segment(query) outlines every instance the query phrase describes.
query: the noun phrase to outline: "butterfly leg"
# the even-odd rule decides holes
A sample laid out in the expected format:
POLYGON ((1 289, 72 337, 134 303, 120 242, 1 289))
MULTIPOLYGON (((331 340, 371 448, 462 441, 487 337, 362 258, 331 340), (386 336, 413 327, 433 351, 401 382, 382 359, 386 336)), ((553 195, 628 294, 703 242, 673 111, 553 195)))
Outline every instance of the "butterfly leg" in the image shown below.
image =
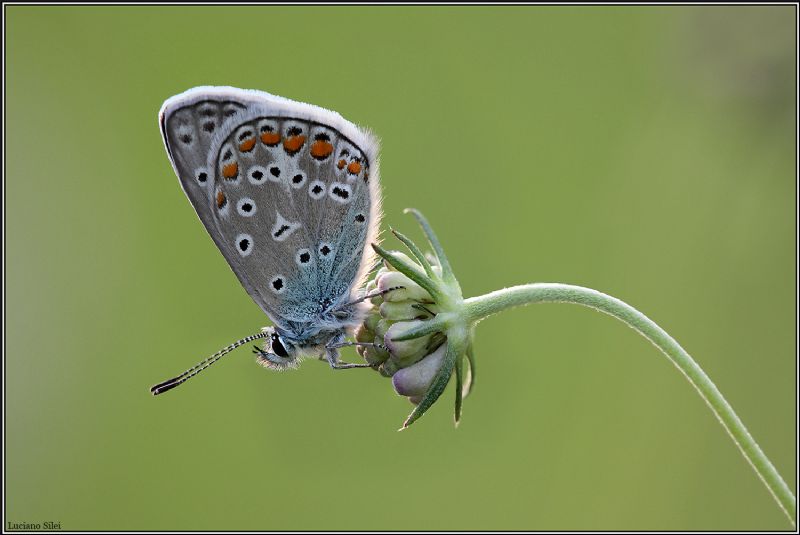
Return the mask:
POLYGON ((366 364, 345 363, 339 362, 339 348, 350 344, 344 343, 344 336, 338 336, 331 340, 326 346, 326 350, 325 357, 332 369, 370 368, 370 364, 366 364))
POLYGON ((333 349, 337 349, 343 347, 356 346, 360 346, 373 347, 384 351, 388 351, 388 347, 382 344, 377 344, 370 342, 357 342, 343 341, 332 346, 328 346, 328 348, 333 349))

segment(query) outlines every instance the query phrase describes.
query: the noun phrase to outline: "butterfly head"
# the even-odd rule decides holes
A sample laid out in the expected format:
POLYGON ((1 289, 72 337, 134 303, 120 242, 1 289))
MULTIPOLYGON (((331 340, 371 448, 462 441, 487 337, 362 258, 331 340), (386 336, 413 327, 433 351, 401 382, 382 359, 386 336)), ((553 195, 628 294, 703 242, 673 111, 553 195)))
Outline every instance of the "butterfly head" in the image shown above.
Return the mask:
POLYGON ((257 361, 263 366, 273 369, 284 369, 296 366, 298 361, 298 348, 291 341, 284 337, 273 327, 267 327, 262 331, 267 335, 263 350, 257 350, 257 361))

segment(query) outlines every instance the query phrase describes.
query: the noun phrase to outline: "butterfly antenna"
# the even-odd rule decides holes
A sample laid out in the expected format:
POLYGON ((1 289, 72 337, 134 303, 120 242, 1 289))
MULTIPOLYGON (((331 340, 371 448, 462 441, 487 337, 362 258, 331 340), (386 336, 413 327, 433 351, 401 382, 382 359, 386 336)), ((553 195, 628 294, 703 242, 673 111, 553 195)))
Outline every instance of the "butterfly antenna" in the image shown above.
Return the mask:
POLYGON ((268 332, 262 331, 260 333, 246 337, 226 347, 195 365, 176 377, 169 379, 151 387, 150 391, 154 396, 165 392, 185 382, 213 364, 226 354, 241 346, 254 340, 264 338, 268 336, 268 332))

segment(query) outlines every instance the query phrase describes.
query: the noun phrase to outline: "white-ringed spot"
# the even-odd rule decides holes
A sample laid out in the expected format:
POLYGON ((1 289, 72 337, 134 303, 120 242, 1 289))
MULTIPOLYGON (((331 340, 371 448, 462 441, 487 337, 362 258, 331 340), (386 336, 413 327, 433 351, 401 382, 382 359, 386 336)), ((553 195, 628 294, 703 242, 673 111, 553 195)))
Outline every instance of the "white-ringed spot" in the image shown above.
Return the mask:
POLYGON ((335 182, 330 185, 329 190, 329 196, 334 200, 340 203, 345 204, 350 203, 352 192, 352 187, 348 184, 337 182, 335 182))
POLYGON ((291 222, 284 218, 280 213, 276 212, 276 221, 272 228, 271 233, 273 239, 280 242, 284 241, 295 231, 302 226, 298 223, 291 222))
POLYGON ((297 251, 295 258, 296 263, 301 267, 310 264, 312 259, 311 253, 309 249, 301 249, 297 251))
POLYGON ((298 171, 291 177, 290 182, 291 186, 295 189, 299 189, 304 185, 306 181, 306 177, 304 173, 298 171))
POLYGON ((311 182, 308 190, 309 194, 313 199, 318 200, 325 196, 326 188, 325 183, 319 180, 314 180, 316 181, 311 182))
POLYGON ((257 166, 253 166, 249 169, 247 174, 249 182, 254 185, 260 185, 264 183, 267 179, 267 169, 261 166, 255 165, 257 166))
POLYGON ((246 197, 239 200, 236 207, 237 211, 240 216, 247 217, 252 217, 256 213, 257 209, 255 202, 251 199, 246 197))
POLYGON ((235 245, 236 249, 242 257, 246 257, 252 252, 254 245, 253 239, 251 235, 242 233, 237 235, 235 239, 235 245))
POLYGON ((318 248, 318 252, 321 257, 325 258, 332 257, 334 250, 330 243, 322 242, 318 248))
POLYGON ((273 182, 280 182, 281 172, 281 168, 277 165, 271 165, 268 170, 268 179, 273 182))
POLYGON ((270 290, 276 294, 280 294, 284 292, 286 287, 285 284, 285 277, 279 274, 274 277, 270 282, 270 290))
POLYGON ((194 175, 196 180, 199 185, 204 186, 208 185, 208 172, 206 168, 202 167, 197 169, 196 168, 194 175))

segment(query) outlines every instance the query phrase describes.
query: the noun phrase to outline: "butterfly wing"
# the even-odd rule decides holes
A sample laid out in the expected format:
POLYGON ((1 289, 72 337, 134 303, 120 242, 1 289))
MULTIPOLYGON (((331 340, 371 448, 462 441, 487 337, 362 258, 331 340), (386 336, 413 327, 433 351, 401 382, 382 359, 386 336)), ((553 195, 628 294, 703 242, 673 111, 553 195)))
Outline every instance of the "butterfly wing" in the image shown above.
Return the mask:
POLYGON ((249 294, 277 325, 312 323, 329 306, 351 299, 370 267, 373 257, 366 244, 376 239, 380 213, 380 197, 377 172, 377 143, 373 136, 331 111, 260 92, 220 88, 201 88, 169 100, 162 111, 162 129, 168 151, 183 186, 204 225, 249 294), (205 124, 214 118, 214 128, 205 124))
MULTIPOLYGON (((165 101, 159 113, 159 123, 165 148, 183 189, 204 226, 219 249, 222 245, 212 209, 213 173, 206 167, 209 156, 209 151, 215 135, 226 121, 253 102, 254 97, 246 92, 232 88, 208 86, 190 89, 165 101)), ((246 288, 252 294, 251 290, 246 288)))

